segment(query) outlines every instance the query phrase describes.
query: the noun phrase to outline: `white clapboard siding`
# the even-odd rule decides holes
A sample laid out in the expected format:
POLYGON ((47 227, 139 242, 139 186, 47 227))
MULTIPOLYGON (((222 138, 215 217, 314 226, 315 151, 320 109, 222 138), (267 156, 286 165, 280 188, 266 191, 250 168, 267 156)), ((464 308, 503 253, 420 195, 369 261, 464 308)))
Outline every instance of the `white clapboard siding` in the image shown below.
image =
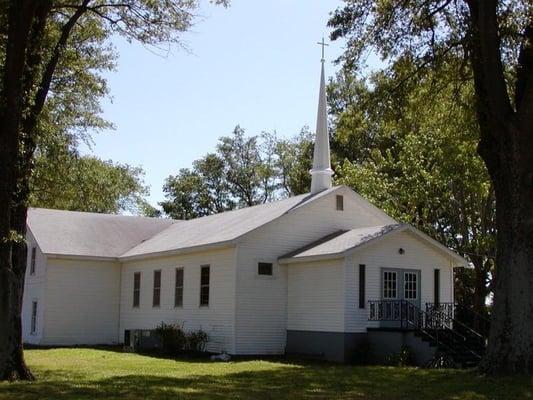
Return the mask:
POLYGON ((425 303, 434 301, 434 269, 440 269, 440 302, 453 302, 453 271, 449 259, 422 240, 409 232, 401 232, 384 238, 364 248, 347 258, 345 277, 346 302, 345 307, 345 327, 347 332, 365 332, 367 327, 374 327, 379 326, 377 322, 368 321, 368 304, 365 305, 365 309, 359 309, 359 264, 366 264, 366 300, 381 300, 381 268, 417 269, 421 271, 421 307, 425 310, 425 303), (399 254, 400 247, 404 249, 404 254, 399 254))
POLYGON ((48 258, 45 318, 45 333, 41 344, 50 345, 75 345, 116 344, 118 336, 118 325, 120 278, 120 263, 114 262, 48 258))
POLYGON ((186 331, 201 329, 209 334, 208 351, 233 353, 234 345, 235 271, 235 248, 224 249, 166 257, 153 258, 142 260, 130 261, 123 264, 122 274, 120 328, 120 340, 123 341, 124 331, 134 329, 154 329, 162 322, 181 325, 186 331), (210 290, 209 307, 200 307, 200 267, 206 264, 210 265, 210 290), (183 306, 175 308, 175 270, 177 267, 184 268, 183 306), (155 270, 162 270, 161 303, 159 307, 153 307, 153 279, 155 270), (135 272, 141 272, 140 307, 133 308, 133 281, 135 272))
POLYGON ((265 225, 245 236, 238 244, 237 258, 236 327, 236 353, 241 354, 278 354, 284 352, 287 326, 287 266, 274 265, 274 279, 266 279, 257 276, 257 261, 275 261, 279 257, 339 230, 393 223, 393 220, 359 199, 351 190, 342 187, 336 191, 289 213, 265 225), (344 211, 336 211, 336 194, 344 194, 344 211))
POLYGON ((288 266, 288 313, 287 330, 293 330, 337 332, 344 332, 344 259, 292 264, 288 266))
POLYGON ((27 257, 27 266, 25 276, 22 311, 22 324, 23 342, 33 344, 40 344, 43 336, 44 318, 46 283, 46 257, 38 246, 31 232, 28 229, 27 236, 27 246, 28 250, 27 257), (33 335, 31 332, 31 323, 32 305, 33 301, 37 301, 38 305, 37 310, 36 331, 33 335), (31 276, 30 271, 31 256, 33 247, 36 248, 35 274, 31 276))

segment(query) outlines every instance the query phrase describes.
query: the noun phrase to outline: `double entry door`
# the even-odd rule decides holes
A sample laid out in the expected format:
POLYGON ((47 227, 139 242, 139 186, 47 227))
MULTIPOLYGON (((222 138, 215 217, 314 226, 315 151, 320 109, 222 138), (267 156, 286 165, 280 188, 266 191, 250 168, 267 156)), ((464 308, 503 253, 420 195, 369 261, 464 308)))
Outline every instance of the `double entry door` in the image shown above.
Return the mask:
POLYGON ((412 269, 405 269, 383 268, 382 271, 382 300, 406 300, 421 308, 420 289, 420 270, 412 269))
POLYGON ((406 308, 405 303, 401 303, 402 300, 408 301, 417 307, 421 309, 420 282, 420 270, 410 269, 383 268, 381 272, 381 296, 383 301, 382 308, 383 319, 380 325, 387 328, 400 327, 401 321, 407 318, 412 319, 416 317, 416 313, 413 308, 406 308))

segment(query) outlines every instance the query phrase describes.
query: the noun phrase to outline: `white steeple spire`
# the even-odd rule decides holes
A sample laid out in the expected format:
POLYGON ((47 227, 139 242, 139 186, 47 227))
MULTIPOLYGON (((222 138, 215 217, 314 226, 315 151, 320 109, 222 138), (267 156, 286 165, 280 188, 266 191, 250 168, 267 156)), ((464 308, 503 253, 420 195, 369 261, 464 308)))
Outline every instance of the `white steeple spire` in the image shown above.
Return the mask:
POLYGON ((330 154, 329 137, 327 127, 327 110, 325 82, 324 63, 324 39, 317 44, 322 44, 321 76, 318 109, 315 142, 313 160, 313 166, 309 173, 312 175, 311 189, 311 193, 315 194, 332 187, 332 178, 333 172, 330 165, 330 154))

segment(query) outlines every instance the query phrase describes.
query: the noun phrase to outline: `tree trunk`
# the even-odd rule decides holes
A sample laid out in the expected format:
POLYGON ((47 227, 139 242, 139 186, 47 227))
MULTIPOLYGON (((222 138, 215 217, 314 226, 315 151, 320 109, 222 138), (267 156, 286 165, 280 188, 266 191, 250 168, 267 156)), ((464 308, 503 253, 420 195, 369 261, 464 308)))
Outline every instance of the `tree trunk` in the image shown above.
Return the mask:
POLYGON ((26 259, 25 233, 26 229, 26 204, 20 201, 22 192, 20 185, 24 186, 29 177, 20 179, 21 165, 20 158, 22 135, 20 129, 24 108, 23 82, 29 34, 35 12, 40 2, 27 0, 9 2, 8 37, 5 54, 3 79, 0 95, 0 245, 0 380, 11 379, 33 379, 32 375, 25 364, 23 356, 21 315, 26 259))
MULTIPOLYGON (((23 354, 22 331, 22 323, 21 314, 25 267, 22 271, 18 266, 14 268, 0 268, 0 325, 2 328, 0 331, 0 380, 8 380, 19 379, 32 380, 33 376, 26 365, 23 354)), ((26 246, 23 241, 14 246, 12 253, 12 265, 25 265, 26 261, 26 246)))
MULTIPOLYGON (((486 300, 488 293, 487 283, 488 279, 483 256, 472 256, 471 260, 474 266, 474 285, 472 304, 473 311, 482 316, 486 317, 487 313, 486 300)), ((485 329, 478 317, 473 322, 473 328, 481 333, 485 329)))
POLYGON ((497 246, 493 312, 487 353, 481 367, 488 372, 497 373, 533 372, 533 68, 533 21, 529 21, 518 59, 514 103, 510 99, 502 61, 500 32, 497 13, 499 4, 498 0, 465 0, 470 10, 471 22, 471 32, 470 55, 473 69, 480 137, 478 152, 485 162, 493 183, 496 201, 497 246))
POLYGON ((503 144, 507 149, 500 149, 499 162, 495 164, 492 159, 488 164, 494 180, 497 206, 496 216, 497 228, 497 256, 496 260, 497 270, 495 280, 494 301, 488 350, 482 368, 488 372, 501 373, 533 372, 533 170, 533 139, 525 140, 527 136, 524 132, 513 132, 512 139, 503 144))

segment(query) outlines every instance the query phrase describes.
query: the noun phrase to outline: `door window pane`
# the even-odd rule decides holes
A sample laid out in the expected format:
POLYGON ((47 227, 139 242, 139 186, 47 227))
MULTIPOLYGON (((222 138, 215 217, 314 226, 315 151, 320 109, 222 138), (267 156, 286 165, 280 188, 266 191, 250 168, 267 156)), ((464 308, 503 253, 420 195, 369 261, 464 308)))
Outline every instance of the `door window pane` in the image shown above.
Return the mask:
POLYGON ((383 299, 397 299, 397 273, 393 271, 383 271, 383 299))
POLYGON ((404 274, 404 298, 407 300, 416 300, 417 298, 417 282, 418 274, 413 272, 407 272, 405 273, 404 274))

